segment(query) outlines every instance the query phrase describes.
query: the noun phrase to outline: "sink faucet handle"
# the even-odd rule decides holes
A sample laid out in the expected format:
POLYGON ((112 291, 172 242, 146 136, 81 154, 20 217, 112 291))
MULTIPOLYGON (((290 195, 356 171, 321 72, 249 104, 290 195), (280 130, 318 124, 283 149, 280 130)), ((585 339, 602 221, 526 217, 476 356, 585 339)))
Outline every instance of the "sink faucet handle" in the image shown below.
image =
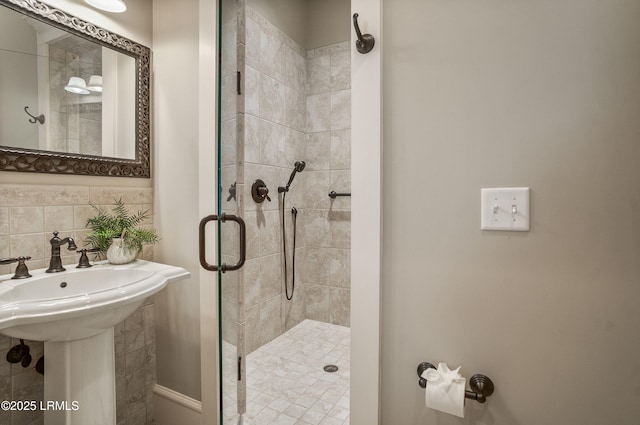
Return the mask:
POLYGON ((81 253, 81 257, 80 257, 78 266, 75 267, 78 268, 85 268, 92 267, 92 266, 89 261, 87 254, 87 252, 97 252, 101 249, 97 248, 92 248, 90 249, 84 248, 80 249, 75 252, 81 253))
POLYGON ((25 260, 29 260, 32 258, 29 256, 22 256, 18 257, 18 264, 16 268, 15 273, 12 279, 22 279, 31 277, 33 275, 30 275, 27 267, 25 263, 25 260))
POLYGON ((18 259, 16 258, 3 258, 1 259, 0 260, 0 265, 8 265, 18 261, 18 259))
POLYGON ((93 248, 82 248, 77 250, 76 252, 81 253, 85 252, 87 253, 91 253, 100 251, 100 248, 95 247, 93 248))
POLYGON ((0 259, 0 265, 7 265, 15 262, 19 262, 16 268, 15 273, 12 279, 21 279, 31 277, 31 276, 25 263, 26 260, 30 260, 32 258, 29 256, 22 256, 14 258, 8 258, 0 259))

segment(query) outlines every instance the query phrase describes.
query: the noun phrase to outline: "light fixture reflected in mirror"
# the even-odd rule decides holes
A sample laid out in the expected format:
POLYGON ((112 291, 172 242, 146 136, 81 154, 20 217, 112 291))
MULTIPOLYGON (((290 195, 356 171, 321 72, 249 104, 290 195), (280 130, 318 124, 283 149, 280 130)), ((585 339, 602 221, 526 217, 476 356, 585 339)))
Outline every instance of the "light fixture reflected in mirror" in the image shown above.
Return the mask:
POLYGON ((127 7, 123 0, 85 0, 85 2, 96 8, 109 12, 117 13, 121 13, 125 11, 127 7))
POLYGON ((72 93, 85 95, 90 93, 87 88, 85 80, 79 77, 71 77, 68 83, 65 87, 65 90, 72 93))
POLYGON ((102 80, 102 76, 98 75, 93 75, 89 77, 89 82, 87 85, 87 89, 93 92, 100 92, 100 94, 103 90, 102 80))

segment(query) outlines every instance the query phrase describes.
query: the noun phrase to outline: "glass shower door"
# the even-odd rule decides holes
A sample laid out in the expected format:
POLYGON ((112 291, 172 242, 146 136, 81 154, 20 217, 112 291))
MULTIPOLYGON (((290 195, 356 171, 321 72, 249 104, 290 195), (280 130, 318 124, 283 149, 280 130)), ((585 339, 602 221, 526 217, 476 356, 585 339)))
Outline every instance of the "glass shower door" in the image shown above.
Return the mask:
MULTIPOLYGON (((241 178, 241 162, 238 153, 239 129, 242 124, 238 106, 241 98, 239 87, 240 83, 238 56, 238 39, 241 8, 238 0, 223 0, 219 3, 219 45, 220 59, 218 77, 218 200, 218 214, 242 217, 240 197, 243 193, 243 186, 241 178)), ((242 374, 244 359, 244 352, 239 302, 242 270, 219 272, 219 327, 221 363, 220 367, 221 413, 220 423, 224 425, 238 424, 240 415, 245 411, 246 386, 242 374)), ((238 264, 241 248, 238 236, 238 225, 231 223, 224 224, 219 221, 218 240, 219 264, 238 264)))
POLYGON ((220 0, 219 5, 218 39, 219 63, 218 67, 217 132, 217 214, 206 216, 200 221, 200 262, 203 269, 218 272, 218 292, 219 360, 220 424, 238 424, 241 416, 246 410, 246 387, 243 373, 244 365, 244 337, 242 310, 240 306, 242 277, 246 248, 246 234, 242 208, 241 195, 243 191, 242 176, 242 159, 238 149, 240 130, 243 126, 242 117, 238 107, 241 103, 240 77, 238 57, 242 56, 239 49, 244 45, 237 42, 243 10, 240 6, 243 2, 236 0, 220 0), (206 253, 207 224, 217 221, 217 265, 209 264, 206 253))

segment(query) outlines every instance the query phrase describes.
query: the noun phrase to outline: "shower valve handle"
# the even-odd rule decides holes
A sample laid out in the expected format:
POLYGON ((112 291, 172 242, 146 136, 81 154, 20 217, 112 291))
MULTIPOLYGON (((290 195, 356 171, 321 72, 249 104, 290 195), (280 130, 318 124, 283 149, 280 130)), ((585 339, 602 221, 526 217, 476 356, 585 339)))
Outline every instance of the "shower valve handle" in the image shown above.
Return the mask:
POLYGON ((268 196, 269 190, 264 181, 260 179, 258 179, 253 183, 251 191, 253 200, 257 203, 262 203, 265 199, 271 202, 271 198, 268 196))

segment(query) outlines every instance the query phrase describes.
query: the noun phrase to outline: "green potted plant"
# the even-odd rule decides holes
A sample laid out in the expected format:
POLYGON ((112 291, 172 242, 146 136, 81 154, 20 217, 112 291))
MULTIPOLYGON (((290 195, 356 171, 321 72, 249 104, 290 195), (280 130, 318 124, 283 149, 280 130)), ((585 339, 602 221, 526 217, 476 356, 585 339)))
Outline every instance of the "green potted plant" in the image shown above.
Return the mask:
POLYGON ((86 237, 85 241, 95 247, 101 255, 106 256, 111 264, 124 264, 132 261, 141 253, 143 244, 155 244, 159 239, 155 230, 139 227, 149 216, 148 210, 130 214, 121 198, 115 201, 113 208, 110 212, 91 204, 98 215, 87 220, 87 227, 92 230, 86 237))

